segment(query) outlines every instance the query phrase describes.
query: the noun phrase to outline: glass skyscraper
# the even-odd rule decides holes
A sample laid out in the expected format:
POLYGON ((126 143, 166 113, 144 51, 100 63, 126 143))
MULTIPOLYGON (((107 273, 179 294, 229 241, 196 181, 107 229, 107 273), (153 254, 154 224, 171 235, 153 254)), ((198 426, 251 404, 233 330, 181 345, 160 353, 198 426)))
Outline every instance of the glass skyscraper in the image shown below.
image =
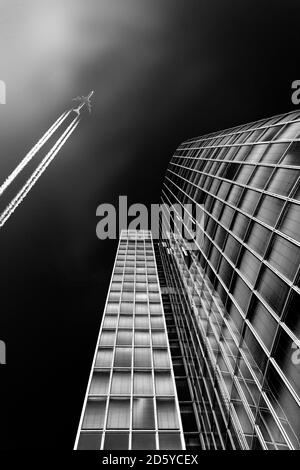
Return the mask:
POLYGON ((168 339, 151 232, 145 231, 122 231, 103 318, 77 438, 75 448, 82 449, 184 449, 185 445, 168 339))
POLYGON ((150 232, 122 232, 106 307, 75 447, 80 448, 144 448, 145 442, 151 449, 300 449, 300 341, 300 284, 300 112, 293 112, 186 141, 179 146, 169 164, 162 190, 162 202, 171 207, 172 229, 163 215, 160 240, 152 241, 150 232), (203 220, 196 220, 194 206, 202 206, 203 220), (194 237, 191 227, 197 228, 201 235, 194 237), (138 365, 137 360, 147 357, 149 362, 138 365), (122 389, 118 384, 118 374, 122 374, 122 389), (149 433, 149 441, 140 437, 149 433))

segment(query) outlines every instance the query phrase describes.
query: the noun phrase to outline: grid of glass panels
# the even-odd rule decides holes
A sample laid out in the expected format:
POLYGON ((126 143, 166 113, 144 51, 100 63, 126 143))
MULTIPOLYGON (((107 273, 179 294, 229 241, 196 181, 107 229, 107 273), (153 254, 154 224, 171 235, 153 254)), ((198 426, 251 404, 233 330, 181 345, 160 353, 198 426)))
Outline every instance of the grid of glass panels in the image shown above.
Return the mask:
POLYGON ((185 448, 178 402, 165 322, 151 232, 147 231, 122 231, 103 318, 95 356, 75 446, 76 449, 181 449, 185 448))
MULTIPOLYGON (((298 111, 186 141, 178 148, 169 165, 163 186, 162 201, 168 205, 191 203, 204 205, 205 221, 202 246, 196 239, 192 248, 174 223, 174 232, 164 248, 165 269, 176 264, 183 288, 189 299, 189 314, 197 327, 191 330, 195 344, 194 354, 200 356, 198 363, 200 370, 198 381, 199 418, 205 448, 227 448, 300 449, 300 367, 294 356, 299 346, 300 321, 299 310, 300 211, 300 113, 298 111)), ((189 214, 194 223, 201 229, 201 225, 189 214)))

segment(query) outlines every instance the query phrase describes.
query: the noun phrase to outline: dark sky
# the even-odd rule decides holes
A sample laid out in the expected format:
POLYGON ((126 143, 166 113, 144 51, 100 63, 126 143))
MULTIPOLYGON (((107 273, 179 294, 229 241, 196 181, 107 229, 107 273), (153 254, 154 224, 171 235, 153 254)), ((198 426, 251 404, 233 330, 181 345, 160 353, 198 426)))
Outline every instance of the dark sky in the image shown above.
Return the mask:
POLYGON ((158 203, 163 176, 168 162, 179 143, 188 138, 294 109, 291 100, 291 82, 299 78, 299 1, 273 1, 109 0, 2 0, 0 4, 0 78, 7 84, 7 105, 0 105, 0 177, 1 183, 42 134, 69 105, 74 96, 95 90, 93 114, 82 121, 75 133, 0 233, 0 259, 1 301, 0 338, 7 343, 7 365, 0 368, 0 449, 51 448, 72 449, 81 410, 116 248, 116 241, 99 241, 96 237, 96 207, 103 202, 116 203, 119 195, 126 194, 130 203, 158 203))

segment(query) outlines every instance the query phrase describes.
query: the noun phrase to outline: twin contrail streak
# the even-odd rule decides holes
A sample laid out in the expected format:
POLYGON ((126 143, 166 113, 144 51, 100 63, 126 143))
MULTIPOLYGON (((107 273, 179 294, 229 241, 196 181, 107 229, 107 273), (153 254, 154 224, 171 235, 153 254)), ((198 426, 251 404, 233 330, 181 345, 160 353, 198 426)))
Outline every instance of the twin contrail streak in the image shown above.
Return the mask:
MULTIPOLYGON (((23 186, 9 204, 0 216, 0 227, 2 227, 8 219, 22 202, 26 196, 55 157, 59 151, 78 125, 80 121, 79 114, 71 123, 56 142, 23 186)), ((36 154, 39 149, 43 146, 72 111, 67 112, 62 114, 49 130, 44 135, 26 156, 18 166, 4 182, 0 189, 0 196, 14 180, 36 154)))
POLYGON ((9 186, 17 177, 25 167, 34 157, 41 148, 49 139, 69 115, 70 111, 63 113, 47 131, 28 153, 20 163, 8 177, 0 187, 0 197, 9 186))

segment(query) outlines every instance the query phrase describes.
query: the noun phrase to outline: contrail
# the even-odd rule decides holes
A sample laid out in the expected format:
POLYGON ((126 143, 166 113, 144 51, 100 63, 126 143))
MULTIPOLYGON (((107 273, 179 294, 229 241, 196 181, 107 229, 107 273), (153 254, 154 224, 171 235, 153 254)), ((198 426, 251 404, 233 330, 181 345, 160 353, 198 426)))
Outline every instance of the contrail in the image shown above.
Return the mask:
POLYGON ((6 179, 0 187, 0 197, 9 186, 16 178, 42 147, 49 139, 57 129, 65 120, 69 115, 71 111, 68 111, 63 113, 47 131, 28 153, 14 170, 6 179))
MULTIPOLYGON (((79 114, 71 123, 63 133, 32 174, 14 198, 8 205, 0 216, 0 227, 2 227, 8 219, 13 213, 16 209, 21 203, 34 185, 55 157, 59 151, 66 141, 70 136, 78 125, 80 121, 79 114)), ((49 130, 53 128, 57 124, 61 120, 62 123, 66 117, 64 113, 49 130)), ((47 139, 45 141, 50 137, 45 137, 48 134, 46 133, 36 146, 41 142, 43 138, 47 139)), ((29 153, 17 168, 21 167, 25 159, 29 156, 30 152, 29 153)), ((25 161, 23 168, 27 163, 25 161)), ((21 168, 17 174, 23 169, 21 168)), ((33 154, 30 158, 31 158, 35 155, 33 154)), ((69 111, 67 115, 71 112, 69 111)))

